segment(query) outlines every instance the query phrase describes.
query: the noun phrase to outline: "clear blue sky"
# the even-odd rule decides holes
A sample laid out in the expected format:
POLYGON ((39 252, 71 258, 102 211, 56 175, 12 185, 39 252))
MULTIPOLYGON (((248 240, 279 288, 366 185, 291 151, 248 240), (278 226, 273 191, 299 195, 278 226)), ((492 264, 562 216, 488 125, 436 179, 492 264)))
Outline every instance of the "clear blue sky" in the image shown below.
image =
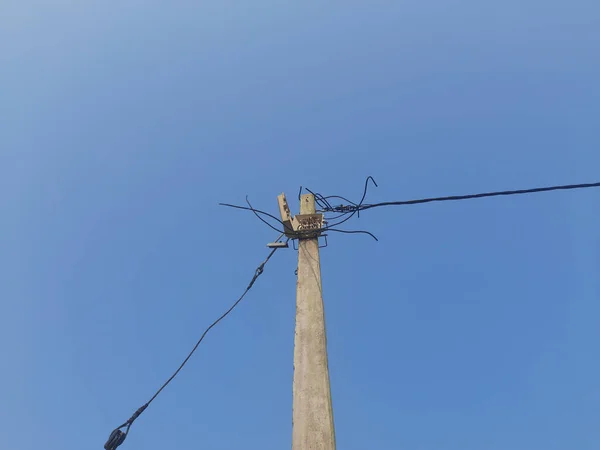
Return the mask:
MULTIPOLYGON (((101 449, 111 429, 128 418, 176 368, 206 326, 242 292, 275 235, 249 214, 216 206, 219 201, 242 203, 247 193, 257 207, 276 212, 276 195, 284 190, 293 201, 301 184, 324 193, 360 197, 364 176, 373 175, 381 186, 369 192, 371 202, 600 180, 600 8, 596 1, 475 1, 352 2, 206 1, 50 2, 5 0, 0 7, 0 349, 0 434, 5 449, 24 450, 101 449)), ((347 227, 369 229, 381 239, 378 244, 363 236, 332 235, 322 255, 331 376, 339 450, 592 450, 600 446, 600 326, 600 190, 371 210, 347 227)), ((275 449, 290 448, 296 253, 291 249, 278 253, 240 309, 211 333, 187 367, 138 421, 122 449, 275 449)))

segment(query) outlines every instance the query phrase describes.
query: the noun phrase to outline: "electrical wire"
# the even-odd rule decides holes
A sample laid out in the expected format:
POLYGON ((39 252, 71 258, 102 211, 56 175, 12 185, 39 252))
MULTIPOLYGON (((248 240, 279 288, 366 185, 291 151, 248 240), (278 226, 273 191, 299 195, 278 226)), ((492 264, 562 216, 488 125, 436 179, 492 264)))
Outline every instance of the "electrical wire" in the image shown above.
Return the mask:
POLYGON ((532 188, 528 189, 512 190, 489 192, 474 194, 450 196, 426 198, 402 201, 383 202, 379 203, 362 205, 362 202, 355 207, 343 205, 333 208, 331 212, 363 211, 369 209, 386 206, 399 206, 421 204, 434 202, 457 201, 490 197, 520 195, 554 191, 593 188, 600 187, 600 182, 593 183, 575 184, 532 188))
MULTIPOLYGON (((282 225, 283 229, 289 228, 278 218, 271 214, 254 208, 250 206, 248 207, 224 203, 219 203, 220 206, 230 207, 231 208, 244 210, 251 211, 256 215, 261 214, 271 218, 275 220, 282 225)), ((283 233, 284 231, 277 228, 272 225, 264 220, 259 216, 258 216, 261 220, 271 228, 279 233, 283 233)))
MULTIPOLYGON (((275 219, 280 223, 283 225, 285 231, 282 231, 282 234, 285 234, 285 232, 293 232, 292 228, 287 225, 282 221, 278 219, 274 216, 269 214, 262 211, 256 210, 251 204, 248 198, 248 196, 246 196, 246 201, 249 207, 258 219, 262 221, 264 223, 270 226, 271 226, 266 220, 261 217, 260 218, 260 214, 265 214, 275 219)), ((275 229, 277 228, 273 227, 271 228, 275 229)))
MULTIPOLYGON (((502 196, 522 195, 536 193, 564 190, 595 188, 600 187, 600 182, 540 187, 527 189, 498 191, 473 194, 436 197, 399 201, 383 202, 372 204, 364 204, 370 181, 377 187, 375 180, 370 176, 366 179, 362 197, 359 203, 355 203, 342 196, 335 195, 325 196, 307 189, 306 190, 314 196, 317 204, 324 213, 340 213, 333 218, 329 217, 328 221, 345 218, 337 222, 322 228, 322 232, 328 231, 349 234, 366 234, 377 240, 376 236, 367 231, 359 230, 341 230, 336 227, 351 219, 355 214, 359 215, 361 211, 384 206, 400 206, 450 201, 455 201, 502 196), (331 206, 329 199, 340 199, 350 204, 348 205, 331 206)), ((209 331, 231 313, 245 297, 264 270, 264 267, 278 248, 274 247, 267 257, 257 268, 253 277, 245 290, 229 309, 208 326, 185 359, 171 376, 156 392, 147 403, 143 405, 124 423, 112 431, 104 447, 107 450, 114 450, 123 443, 128 434, 133 423, 160 394, 179 373, 193 355, 209 331)), ((293 231, 281 220, 269 213, 254 208, 246 196, 247 207, 223 203, 219 205, 233 208, 252 211, 260 220, 271 228, 281 233, 277 241, 285 234, 293 231), (260 216, 266 216, 280 223, 284 230, 279 229, 260 216)), ((300 187, 299 197, 304 188, 300 187)))
MULTIPOLYGON (((345 216, 349 214, 349 212, 345 212, 347 213, 342 213, 333 217, 327 217, 327 221, 331 221, 336 220, 345 216)), ((324 210, 320 210, 322 211, 317 211, 320 212, 328 212, 324 210)))
MULTIPOLYGON (((436 197, 401 201, 383 202, 371 204, 364 204, 370 180, 376 187, 378 186, 373 177, 367 176, 365 183, 362 197, 358 204, 342 196, 336 195, 324 196, 307 188, 300 187, 299 199, 304 189, 315 197, 315 202, 321 208, 318 212, 326 214, 337 213, 337 215, 325 217, 326 226, 322 228, 321 232, 330 231, 349 234, 366 234, 378 240, 373 234, 367 231, 342 230, 337 228, 355 215, 359 216, 361 211, 384 206, 398 206, 420 204, 435 202, 454 201, 501 196, 519 195, 552 191, 580 189, 600 187, 600 182, 540 187, 528 189, 499 191, 465 195, 436 197), (349 203, 336 206, 330 205, 329 199, 339 199, 349 203), (339 221, 332 223, 331 222, 340 219, 339 221)), ((295 233, 278 218, 266 212, 253 208, 247 198, 248 207, 221 203, 219 205, 251 211, 263 222, 273 229, 286 234, 295 234, 295 238, 303 238, 302 233, 295 233), (259 216, 264 215, 277 221, 285 230, 280 230, 259 216)))
MULTIPOLYGON (((243 207, 243 206, 220 203, 220 205, 243 210, 251 211, 264 223, 273 229, 283 234, 290 233, 294 233, 296 237, 301 239, 306 233, 306 232, 299 231, 295 232, 280 221, 270 214, 260 210, 254 209, 248 201, 249 207, 243 207), (286 228, 285 232, 276 228, 261 217, 260 214, 263 214, 273 218, 282 224, 286 228)), ((368 231, 358 230, 342 230, 333 228, 333 226, 327 226, 320 229, 322 233, 329 231, 338 232, 348 234, 366 234, 378 241, 378 238, 368 231)), ((354 214, 352 213, 344 213, 337 217, 340 217, 349 214, 354 214)))
MULTIPOLYGON (((355 207, 350 209, 346 209, 343 211, 338 211, 341 212, 353 211, 346 218, 338 222, 331 225, 330 228, 336 227, 344 223, 352 218, 356 213, 360 218, 360 211, 367 194, 369 180, 377 187, 379 187, 372 176, 368 176, 366 179, 364 188, 363 195, 359 203, 355 207)), ((334 207, 333 211, 337 212, 334 207)))
MULTIPOLYGON (((267 257, 257 268, 254 275, 242 295, 233 303, 231 307, 218 318, 208 326, 187 356, 177 369, 171 376, 156 392, 147 403, 143 405, 132 415, 130 419, 111 432, 109 438, 104 446, 105 450, 114 450, 123 443, 128 434, 132 424, 158 396, 179 373, 190 359, 209 331, 226 317, 236 308, 253 286, 256 281, 262 274, 266 265, 278 248, 276 247, 271 250, 267 257), (125 433, 120 429, 126 428, 125 433)), ((277 240, 278 242, 283 235, 283 233, 277 240)))
POLYGON ((332 206, 325 197, 318 193, 316 193, 307 188, 303 188, 315 197, 315 200, 317 204, 320 208, 326 209, 330 209, 333 207, 332 206))
POLYGON ((361 230, 343 230, 331 228, 328 227, 323 229, 323 232, 328 231, 337 232, 347 234, 366 234, 372 237, 375 241, 379 241, 379 239, 372 233, 367 231, 361 230))
POLYGON ((349 203, 355 206, 357 205, 357 204, 353 202, 342 196, 332 195, 330 196, 323 197, 327 200, 335 198, 340 199, 349 203))

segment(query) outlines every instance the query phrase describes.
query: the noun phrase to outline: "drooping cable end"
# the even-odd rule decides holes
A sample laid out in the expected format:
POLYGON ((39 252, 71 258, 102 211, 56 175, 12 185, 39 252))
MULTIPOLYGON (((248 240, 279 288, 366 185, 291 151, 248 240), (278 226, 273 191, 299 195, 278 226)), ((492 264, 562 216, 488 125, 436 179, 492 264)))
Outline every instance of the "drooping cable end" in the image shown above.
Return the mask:
POLYGON ((126 433, 119 429, 115 429, 110 435, 107 441, 104 446, 104 450, 116 450, 118 446, 120 446, 124 441, 126 437, 126 433))
POLYGON ((375 187, 378 187, 378 185, 372 176, 368 176, 365 182, 365 186, 363 196, 361 201, 359 204, 356 209, 358 219, 359 217, 360 219, 360 208, 362 205, 367 193, 369 180, 373 183, 375 187))
POLYGON ((127 422, 112 431, 107 441, 104 446, 104 450, 116 450, 124 441, 128 433, 130 428, 133 423, 145 410, 149 405, 150 401, 138 409, 131 417, 127 422), (120 429, 126 427, 127 427, 125 433, 120 429))

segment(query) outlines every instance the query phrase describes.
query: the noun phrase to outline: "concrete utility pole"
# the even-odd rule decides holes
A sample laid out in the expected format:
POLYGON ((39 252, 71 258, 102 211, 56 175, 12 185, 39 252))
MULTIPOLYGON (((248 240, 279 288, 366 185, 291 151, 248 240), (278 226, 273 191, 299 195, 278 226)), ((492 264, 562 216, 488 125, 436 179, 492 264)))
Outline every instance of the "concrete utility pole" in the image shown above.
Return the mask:
MULTIPOLYGON (((309 234, 298 239, 298 262, 295 339, 294 354, 293 408, 292 450, 335 450, 335 436, 328 364, 324 309, 322 292, 318 234, 309 234)), ((300 215, 315 214, 315 200, 312 194, 301 196, 300 215)))

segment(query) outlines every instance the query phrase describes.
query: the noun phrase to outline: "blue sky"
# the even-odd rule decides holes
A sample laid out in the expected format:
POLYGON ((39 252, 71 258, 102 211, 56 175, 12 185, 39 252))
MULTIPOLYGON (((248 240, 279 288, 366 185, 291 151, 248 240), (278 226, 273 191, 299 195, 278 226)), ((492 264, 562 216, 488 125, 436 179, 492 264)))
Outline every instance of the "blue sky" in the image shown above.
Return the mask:
MULTIPOLYGON (((365 176, 374 175, 380 187, 369 192, 370 202, 599 180, 600 150, 600 8, 596 1, 538 1, 302 2, 94 2, 4 1, 0 9, 0 299, 1 309, 0 434, 7 449, 100 449, 112 428, 127 419, 175 369, 206 326, 241 294, 275 234, 247 213, 218 207, 218 201, 242 203, 247 193, 256 206, 275 213, 277 193, 286 192, 292 204, 300 184, 323 193, 359 197, 365 176)), ((379 244, 363 236, 332 235, 322 257, 331 376, 338 448, 345 450, 585 450, 599 448, 600 366, 597 355, 600 284, 600 190, 371 210, 347 225, 376 233, 379 244)), ((138 420, 122 449, 278 449, 290 447, 296 256, 292 249, 279 252, 239 309, 210 334, 188 366, 138 420)))

